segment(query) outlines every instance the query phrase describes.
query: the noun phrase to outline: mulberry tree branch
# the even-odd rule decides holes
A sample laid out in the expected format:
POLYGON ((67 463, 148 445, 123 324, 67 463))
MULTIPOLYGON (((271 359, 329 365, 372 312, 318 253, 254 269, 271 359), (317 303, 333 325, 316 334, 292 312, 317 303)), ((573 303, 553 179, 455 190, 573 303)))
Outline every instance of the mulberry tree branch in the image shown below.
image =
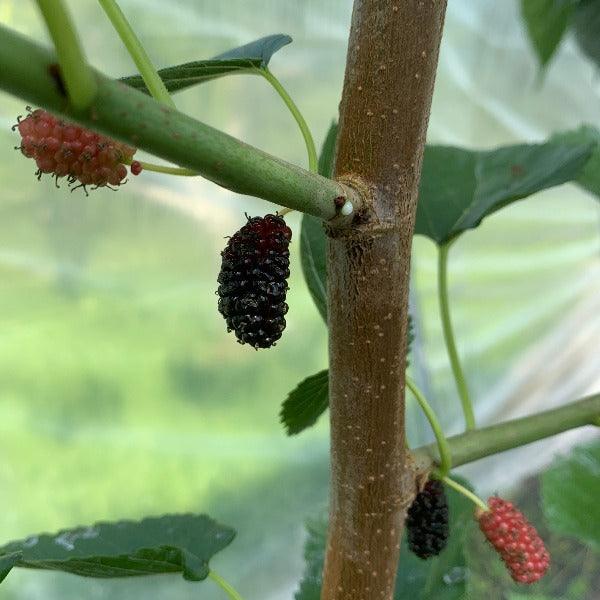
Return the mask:
MULTIPOLYGON (((544 439, 568 430, 589 425, 598 426, 600 413, 600 394, 595 394, 564 406, 525 417, 482 428, 448 438, 447 441, 451 451, 453 468, 502 452, 544 439)), ((440 459, 436 443, 413 450, 413 454, 418 464, 425 468, 433 463, 439 463, 440 459)))
POLYGON ((83 110, 73 106, 49 71, 49 67, 57 61, 55 54, 13 31, 0 25, 0 88, 31 103, 177 164, 196 171, 206 178, 232 191, 257 197, 337 223, 351 220, 353 215, 342 214, 343 200, 349 200, 357 210, 360 206, 359 195, 349 187, 298 167, 266 153, 171 108, 160 104, 145 94, 93 71, 98 90, 91 104, 83 110))
POLYGON ((341 101, 335 175, 364 186, 371 200, 349 229, 328 228, 329 391, 331 434, 331 483, 329 528, 321 600, 393 599, 405 511, 411 503, 419 486, 404 444, 404 401, 410 258, 422 159, 446 6, 446 0, 355 0, 349 41, 344 88, 341 101))

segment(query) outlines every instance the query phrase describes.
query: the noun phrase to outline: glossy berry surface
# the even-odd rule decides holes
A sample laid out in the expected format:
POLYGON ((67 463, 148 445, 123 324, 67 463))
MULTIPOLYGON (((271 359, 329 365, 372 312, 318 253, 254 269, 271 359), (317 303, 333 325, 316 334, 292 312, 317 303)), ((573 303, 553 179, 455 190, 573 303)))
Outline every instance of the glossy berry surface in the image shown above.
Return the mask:
POLYGON ((530 584, 539 580, 549 568, 550 556, 536 530, 513 504, 495 495, 488 500, 489 510, 478 512, 477 516, 481 531, 499 554, 509 571, 513 580, 520 583, 530 584))
POLYGON ((129 162, 137 149, 63 120, 41 109, 35 109, 25 118, 19 121, 16 127, 22 137, 20 149, 25 156, 34 160, 38 168, 38 177, 45 173, 54 175, 56 179, 67 177, 69 184, 77 182, 82 186, 91 185, 97 187, 110 186, 119 186, 127 175, 127 170, 123 162, 129 162))
POLYGON ((263 217, 248 218, 248 222, 230 238, 225 249, 221 252, 222 264, 218 279, 218 309, 226 320, 228 331, 233 330, 239 342, 243 344, 248 344, 257 349, 272 347, 281 336, 286 324, 285 318, 288 308, 285 300, 288 288, 287 279, 289 275, 289 245, 292 233, 282 217, 270 214, 263 217))
POLYGON ((449 514, 447 500, 443 484, 437 480, 429 480, 422 491, 416 496, 407 513, 406 524, 409 548, 416 555, 420 558, 425 559, 438 555, 446 546, 449 534, 449 514))

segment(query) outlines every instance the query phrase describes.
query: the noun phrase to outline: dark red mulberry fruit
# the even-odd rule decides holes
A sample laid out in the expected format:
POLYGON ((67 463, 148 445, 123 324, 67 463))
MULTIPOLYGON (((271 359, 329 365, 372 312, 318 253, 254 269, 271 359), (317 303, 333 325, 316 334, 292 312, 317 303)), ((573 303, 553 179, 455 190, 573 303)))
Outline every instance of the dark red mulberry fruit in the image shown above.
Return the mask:
POLYGON ((499 497, 495 496, 488 499, 489 511, 477 510, 476 515, 481 531, 499 554, 509 571, 513 580, 520 583, 530 584, 539 580, 545 573, 549 566, 550 556, 536 530, 513 504, 499 497))
POLYGON ((409 548, 419 558, 426 559, 438 555, 446 546, 449 534, 449 514, 447 500, 443 484, 437 480, 429 480, 423 490, 416 496, 407 513, 406 524, 409 548))
POLYGON ((79 181, 81 186, 92 185, 98 188, 109 185, 120 186, 127 174, 127 170, 123 163, 130 161, 137 149, 69 122, 64 121, 42 109, 35 109, 24 119, 20 119, 16 126, 22 138, 20 149, 25 156, 36 161, 39 178, 44 173, 52 173, 56 179, 67 176, 69 184, 79 181))
POLYGON ((143 169, 142 165, 139 161, 135 160, 137 161, 132 161, 130 167, 131 172, 134 176, 138 176, 142 171, 143 169))
POLYGON ((286 324, 284 317, 288 309, 285 299, 288 288, 287 281, 289 274, 289 245, 292 233, 282 217, 271 214, 261 217, 248 217, 248 222, 230 238, 225 249, 221 252, 222 264, 218 279, 218 310, 226 320, 228 331, 234 330, 239 343, 252 345, 255 349, 272 347, 281 336, 286 324))

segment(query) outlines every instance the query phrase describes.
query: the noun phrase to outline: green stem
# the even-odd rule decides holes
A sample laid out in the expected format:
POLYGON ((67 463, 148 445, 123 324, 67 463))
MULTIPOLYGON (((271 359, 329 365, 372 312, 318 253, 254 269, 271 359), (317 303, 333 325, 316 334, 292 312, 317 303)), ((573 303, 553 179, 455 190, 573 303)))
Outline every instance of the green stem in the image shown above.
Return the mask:
POLYGON ((214 571, 210 570, 208 576, 220 586, 227 594, 231 600, 243 600, 240 594, 226 581, 214 571))
POLYGON ((63 0, 37 0, 37 2, 55 47, 61 70, 60 73, 70 101, 75 109, 80 110, 87 108, 92 102, 97 92, 97 86, 94 76, 87 63, 73 22, 63 0))
MULTIPOLYGON (((289 110, 300 128, 306 147, 308 156, 309 170, 314 173, 318 172, 318 159, 315 144, 310 130, 301 112, 287 91, 275 76, 266 68, 257 70, 272 86, 283 100, 289 110)), ((191 176, 199 174, 188 169, 179 169, 146 163, 139 161, 143 168, 151 171, 177 175, 191 176)), ((107 6, 114 6, 114 10, 118 11, 122 15, 114 0, 99 0, 108 12, 107 6)), ((156 99, 161 99, 153 92, 149 82, 143 74, 141 65, 136 62, 146 85, 156 99)), ((165 91, 164 84, 161 79, 150 64, 153 74, 157 77, 165 91)), ((292 211, 292 209, 287 208, 277 212, 282 216, 292 211)), ((128 47, 133 57, 133 51, 128 47)), ((121 34, 123 41, 128 44, 121 34)), ((140 44, 141 51, 144 51, 140 44)))
POLYGON ((448 294, 447 267, 448 261, 448 252, 450 247, 450 243, 442 244, 438 249, 438 288, 439 304, 444 337, 449 357, 452 370, 458 391, 466 424, 467 431, 475 429, 476 425, 472 404, 464 374, 458 354, 451 322, 448 294))
POLYGON ((131 159, 127 160, 123 160, 123 163, 130 165, 134 162, 138 162, 142 166, 143 170, 180 176, 198 176, 199 172, 189 169, 163 165, 142 161, 138 161, 137 159, 131 159))
POLYGON ((434 433, 436 440, 440 459, 439 466, 439 472, 442 477, 447 475, 451 468, 452 464, 451 454, 449 446, 440 424, 435 413, 421 391, 413 380, 407 376, 406 379, 406 385, 410 390, 420 405, 434 433))
POLYGON ((76 110, 66 104, 47 68, 57 59, 54 53, 15 32, 0 25, 0 88, 35 105, 141 149, 174 164, 196 171, 204 177, 234 192, 262 198, 271 202, 310 214, 336 225, 350 223, 354 214, 346 215, 338 206, 340 197, 346 198, 356 211, 360 210, 361 202, 359 195, 349 187, 298 167, 251 146, 169 107, 160 104, 146 94, 104 76, 92 69, 98 85, 98 94, 87 110, 76 110))
POLYGON ((437 478, 442 480, 445 484, 454 489, 477 505, 484 511, 488 511, 490 509, 485 502, 474 493, 469 490, 465 487, 460 484, 447 476, 441 476, 437 478))
MULTIPOLYGON (((588 425, 594 425, 600 414, 600 393, 577 401, 561 407, 518 419, 483 428, 448 438, 448 442, 452 455, 453 466, 457 467, 492 455, 550 437, 564 431, 588 425)), ((416 460, 426 469, 428 464, 441 462, 436 443, 418 448, 413 451, 416 460)))
POLYGON ((107 15, 121 39, 137 67, 144 82, 151 95, 158 101, 166 105, 174 108, 175 104, 163 82, 157 73, 155 68, 145 50, 116 1, 117 0, 98 0, 101 6, 107 15))
POLYGON ((268 68, 264 68, 259 71, 269 82, 277 92, 284 102, 296 121, 299 127, 306 145, 308 156, 309 171, 317 173, 318 169, 318 157, 313 137, 309 128, 302 114, 286 90, 276 77, 272 74, 268 68))

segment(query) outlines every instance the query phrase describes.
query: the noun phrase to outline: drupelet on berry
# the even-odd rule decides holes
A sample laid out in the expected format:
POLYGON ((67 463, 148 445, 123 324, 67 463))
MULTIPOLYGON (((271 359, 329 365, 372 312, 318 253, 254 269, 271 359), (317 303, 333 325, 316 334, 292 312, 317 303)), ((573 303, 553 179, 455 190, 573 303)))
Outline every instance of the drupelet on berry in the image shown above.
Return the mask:
POLYGON ((285 301, 288 288, 287 279, 289 275, 289 244, 293 234, 281 216, 270 214, 263 217, 248 217, 247 223, 231 237, 222 253, 222 264, 218 279, 218 310, 226 320, 228 331, 234 330, 239 343, 252 345, 255 349, 272 347, 281 336, 286 325, 285 316, 289 307, 285 301))
POLYGON ((549 568, 550 556, 535 528, 530 524, 522 513, 511 503, 497 496, 488 499, 489 511, 477 510, 476 515, 480 528, 487 539, 498 553, 508 569, 513 580, 520 583, 530 584, 539 580, 549 568))
POLYGON ((52 174, 57 178, 67 177, 70 185, 78 181, 82 186, 92 185, 96 187, 119 186, 128 174, 124 162, 130 162, 137 149, 69 122, 63 120, 42 109, 35 109, 25 118, 19 120, 16 126, 22 138, 20 149, 26 157, 34 159, 38 167, 38 177, 45 173, 52 174))
POLYGON ((409 548, 419 558, 426 559, 438 555, 446 546, 449 534, 449 517, 448 504, 443 484, 438 480, 429 480, 421 492, 417 494, 407 513, 406 524, 409 548))

